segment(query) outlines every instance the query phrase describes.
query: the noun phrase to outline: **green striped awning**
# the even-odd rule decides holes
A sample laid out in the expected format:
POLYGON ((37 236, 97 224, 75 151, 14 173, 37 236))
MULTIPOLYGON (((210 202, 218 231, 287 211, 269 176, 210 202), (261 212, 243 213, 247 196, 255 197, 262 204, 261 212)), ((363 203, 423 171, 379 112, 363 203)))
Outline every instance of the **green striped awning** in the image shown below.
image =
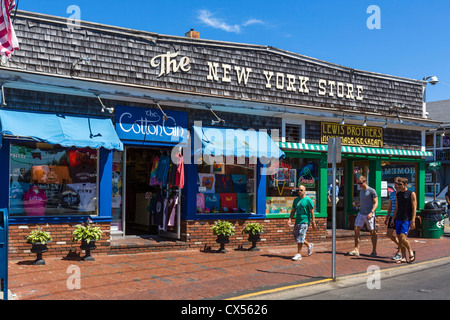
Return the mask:
MULTIPOLYGON (((341 146, 341 152, 343 153, 366 154, 371 155, 400 156, 423 157, 428 157, 433 156, 433 153, 428 151, 401 150, 397 149, 391 149, 375 148, 365 147, 345 146, 341 146)), ((293 150, 312 151, 327 152, 327 145, 321 144, 307 144, 301 143, 283 142, 279 142, 279 147, 283 149, 293 150)))

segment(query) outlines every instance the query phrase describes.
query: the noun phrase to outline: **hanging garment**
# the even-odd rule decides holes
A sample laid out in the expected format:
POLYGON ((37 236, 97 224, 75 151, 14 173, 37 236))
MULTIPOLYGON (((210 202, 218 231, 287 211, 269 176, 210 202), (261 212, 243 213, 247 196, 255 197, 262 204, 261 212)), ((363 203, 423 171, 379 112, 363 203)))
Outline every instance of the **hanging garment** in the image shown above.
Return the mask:
POLYGON ((196 202, 196 212, 199 213, 203 213, 205 209, 205 194, 201 193, 197 193, 196 202))
POLYGON ((247 192, 246 184, 247 182, 247 176, 245 175, 234 175, 233 173, 232 177, 233 185, 233 191, 236 193, 243 193, 247 192))
POLYGON ((215 191, 215 174, 212 174, 198 173, 199 178, 200 186, 202 189, 198 190, 201 192, 208 193, 214 193, 215 191))
POLYGON ((75 183, 66 185, 71 188, 78 194, 80 198, 80 202, 78 207, 78 211, 83 212, 90 212, 95 211, 96 207, 96 191, 97 185, 94 183, 75 183))
POLYGON ((220 195, 217 193, 211 193, 209 194, 205 194, 205 213, 219 213, 220 203, 220 195))
POLYGON ((157 156, 155 156, 153 160, 153 162, 151 170, 149 184, 150 186, 154 186, 159 185, 159 183, 157 179, 157 170, 159 162, 159 157, 157 156))
POLYGON ((238 212, 243 213, 250 213, 251 211, 250 200, 250 196, 246 193, 237 193, 237 202, 238 212))
POLYGON ((177 162, 176 181, 176 185, 183 189, 184 185, 184 162, 183 157, 181 153, 178 153, 177 156, 177 162))
POLYGON ((25 213, 29 216, 45 216, 47 198, 44 192, 37 186, 33 186, 23 195, 25 213))
POLYGON ((66 208, 73 207, 77 207, 80 203, 80 197, 76 191, 70 187, 66 185, 62 188, 59 198, 60 203, 61 207, 66 208))
POLYGON ((221 211, 225 213, 228 213, 237 212, 237 201, 236 194, 234 193, 221 193, 220 195, 221 211))
POLYGON ((164 222, 164 218, 165 212, 167 208, 167 199, 164 198, 163 193, 159 191, 156 196, 153 202, 152 206, 151 213, 153 217, 153 222, 154 224, 159 226, 163 226, 164 222))
POLYGON ((167 225, 168 227, 172 227, 175 226, 175 220, 177 212, 178 204, 178 195, 175 195, 169 205, 170 210, 168 211, 170 212, 167 225))
POLYGON ((158 181, 162 186, 166 186, 167 182, 167 180, 170 164, 170 157, 166 155, 162 155, 160 158, 159 163, 157 170, 157 177, 158 181))
POLYGON ((221 175, 217 174, 219 175, 216 175, 216 189, 218 193, 229 193, 233 192, 233 183, 231 175, 227 174, 221 175))

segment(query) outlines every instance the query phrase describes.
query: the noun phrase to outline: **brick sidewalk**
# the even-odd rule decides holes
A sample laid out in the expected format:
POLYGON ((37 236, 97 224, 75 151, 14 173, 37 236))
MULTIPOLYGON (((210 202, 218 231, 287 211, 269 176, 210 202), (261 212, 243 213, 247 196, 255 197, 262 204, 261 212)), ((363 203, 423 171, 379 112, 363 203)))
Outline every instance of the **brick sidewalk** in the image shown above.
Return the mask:
MULTIPOLYGON (((19 300, 40 299, 65 300, 91 299, 126 300, 167 300, 171 299, 185 300, 220 299, 284 285, 289 285, 331 277, 331 242, 316 243, 314 255, 308 257, 305 250, 303 260, 295 262, 290 259, 296 251, 296 246, 261 247, 261 251, 251 252, 228 247, 228 252, 223 254, 193 250, 148 253, 128 255, 96 256, 96 261, 90 262, 75 261, 48 258, 44 266, 33 266, 30 261, 9 261, 9 289, 19 300), (68 268, 72 266, 80 271, 81 289, 70 290, 67 286, 67 279, 73 275, 68 268)), ((378 257, 374 258, 367 256, 371 251, 371 242, 366 239, 362 241, 360 257, 351 257, 344 254, 352 249, 353 241, 337 241, 337 276, 365 272, 370 265, 376 265, 383 269, 397 266, 390 258, 395 251, 394 243, 380 235, 378 243, 378 257)), ((450 238, 444 237, 440 239, 431 239, 411 238, 410 241, 417 255, 417 262, 446 256, 450 256, 450 238)))

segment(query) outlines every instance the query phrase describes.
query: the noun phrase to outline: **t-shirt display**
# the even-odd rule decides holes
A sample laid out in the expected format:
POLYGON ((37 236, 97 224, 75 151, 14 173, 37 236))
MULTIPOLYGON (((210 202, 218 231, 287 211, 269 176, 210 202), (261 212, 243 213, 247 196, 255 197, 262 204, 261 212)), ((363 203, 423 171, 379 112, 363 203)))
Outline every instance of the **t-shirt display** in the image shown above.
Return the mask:
POLYGON ((10 162, 10 201, 9 206, 11 215, 19 216, 23 215, 32 216, 77 215, 96 214, 97 206, 97 150, 86 148, 70 148, 29 141, 15 141, 11 143, 10 162))
POLYGON ((254 187, 255 165, 245 164, 220 164, 214 163, 214 165, 209 165, 202 163, 198 168, 198 189, 196 211, 198 214, 223 213, 250 213, 254 212, 254 187))

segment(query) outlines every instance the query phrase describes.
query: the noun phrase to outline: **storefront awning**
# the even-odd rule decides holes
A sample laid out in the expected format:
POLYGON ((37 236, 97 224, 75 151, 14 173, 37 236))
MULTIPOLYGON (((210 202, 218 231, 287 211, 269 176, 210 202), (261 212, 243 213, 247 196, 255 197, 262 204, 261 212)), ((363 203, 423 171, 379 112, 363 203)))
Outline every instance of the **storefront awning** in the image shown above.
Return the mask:
POLYGON ((118 137, 110 118, 101 118, 50 113, 30 112, 1 109, 0 112, 1 136, 8 135, 18 137, 30 138, 37 141, 52 144, 58 144, 65 147, 89 147, 95 149, 102 147, 108 149, 123 150, 123 144, 118 137))
POLYGON ((205 155, 219 156, 254 157, 261 158, 261 157, 278 159, 285 156, 284 152, 278 146, 265 131, 234 129, 199 127, 193 126, 196 137, 194 141, 195 154, 203 153, 205 155))
MULTIPOLYGON (((341 152, 343 153, 362 154, 388 156, 401 156, 424 157, 428 157, 433 156, 432 152, 426 151, 402 150, 398 149, 371 148, 367 147, 341 146, 341 152)), ((292 143, 290 142, 279 142, 280 148, 290 150, 314 151, 325 152, 327 151, 327 145, 315 144, 292 143)))

